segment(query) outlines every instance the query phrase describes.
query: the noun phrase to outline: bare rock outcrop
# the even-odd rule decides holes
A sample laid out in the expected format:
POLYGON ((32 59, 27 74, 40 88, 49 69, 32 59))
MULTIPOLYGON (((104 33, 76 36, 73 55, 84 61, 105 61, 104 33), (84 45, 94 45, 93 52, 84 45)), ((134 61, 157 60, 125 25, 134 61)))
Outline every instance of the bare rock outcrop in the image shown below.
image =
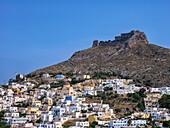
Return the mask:
POLYGON ((92 47, 88 49, 80 51, 74 53, 71 58, 66 61, 60 63, 52 66, 37 70, 30 74, 38 74, 43 72, 52 73, 56 73, 61 72, 65 73, 69 72, 83 74, 90 73, 88 74, 93 74, 97 72, 115 72, 118 74, 127 75, 134 79, 152 80, 153 86, 170 86, 170 49, 161 47, 153 44, 149 43, 144 32, 136 31, 132 31, 128 33, 124 33, 119 36, 115 37, 115 40, 103 41, 94 41, 92 47))

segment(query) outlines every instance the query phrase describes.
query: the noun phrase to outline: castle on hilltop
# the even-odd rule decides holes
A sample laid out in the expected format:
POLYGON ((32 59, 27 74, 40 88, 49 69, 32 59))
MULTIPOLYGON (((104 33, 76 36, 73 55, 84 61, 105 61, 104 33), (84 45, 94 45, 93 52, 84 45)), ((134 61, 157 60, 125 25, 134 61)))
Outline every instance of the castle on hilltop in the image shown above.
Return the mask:
POLYGON ((145 33, 138 30, 134 31, 136 30, 132 30, 131 32, 127 33, 122 33, 121 36, 117 36, 116 35, 115 40, 102 41, 94 40, 93 42, 93 46, 91 47, 104 46, 117 46, 123 44, 130 45, 135 44, 141 42, 149 43, 146 37, 145 33))

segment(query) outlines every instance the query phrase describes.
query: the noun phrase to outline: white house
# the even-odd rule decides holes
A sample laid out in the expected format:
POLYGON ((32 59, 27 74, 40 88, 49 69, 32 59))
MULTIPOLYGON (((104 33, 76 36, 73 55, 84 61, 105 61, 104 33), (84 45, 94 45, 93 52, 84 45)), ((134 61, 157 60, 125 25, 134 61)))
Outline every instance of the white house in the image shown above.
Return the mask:
POLYGON ((89 79, 90 79, 90 75, 78 75, 76 78, 76 80, 89 79))
POLYGON ((1 88, 0 89, 0 95, 2 95, 3 96, 5 92, 6 91, 1 88))
POLYGON ((40 85, 39 88, 50 88, 51 87, 50 84, 42 84, 44 85, 40 85))
POLYGON ((7 117, 5 118, 4 119, 4 123, 5 121, 8 125, 17 124, 26 123, 28 119, 29 118, 13 118, 9 117, 11 118, 7 117))
POLYGON ((153 93, 160 93, 160 91, 161 93, 160 88, 150 88, 150 92, 153 93))
POLYGON ((45 78, 49 78, 51 76, 48 74, 43 74, 44 79, 45 78))
POLYGON ((109 123, 109 127, 127 127, 128 125, 128 120, 126 119, 127 120, 120 119, 122 120, 111 120, 109 123))
POLYGON ((55 127, 56 128, 63 128, 62 125, 63 124, 59 121, 54 121, 53 123, 55 127))
POLYGON ((146 120, 131 120, 131 124, 128 124, 128 120, 126 119, 123 119, 119 120, 112 120, 109 122, 109 126, 112 127, 125 127, 129 126, 129 125, 134 127, 139 126, 145 126, 146 124, 146 120))
POLYGON ((19 117, 19 113, 5 113, 5 117, 19 117))
POLYGON ((89 122, 87 121, 83 122, 75 122, 75 126, 83 128, 88 127, 89 127, 89 122))
POLYGON ((146 124, 146 120, 132 120, 131 122, 131 126, 136 126, 134 127, 139 126, 145 126, 146 124))
POLYGON ((59 117, 60 117, 64 114, 62 113, 65 113, 65 109, 60 107, 60 106, 55 107, 57 106, 53 106, 53 113, 54 117, 55 115, 59 117))
POLYGON ((18 107, 10 107, 9 110, 11 112, 18 112, 18 107))
POLYGON ((48 124, 40 123, 36 123, 36 127, 39 128, 55 128, 55 125, 53 124, 46 123, 48 124))
POLYGON ((105 112, 99 112, 97 113, 99 118, 101 118, 105 117, 105 112))
POLYGON ((80 112, 81 110, 81 106, 70 106, 69 111, 72 112, 80 112))
POLYGON ((161 94, 165 94, 170 95, 170 87, 163 87, 160 89, 161 93, 161 94))
POLYGON ((53 120, 53 112, 51 111, 47 112, 43 112, 41 113, 41 117, 42 121, 52 122, 53 120))

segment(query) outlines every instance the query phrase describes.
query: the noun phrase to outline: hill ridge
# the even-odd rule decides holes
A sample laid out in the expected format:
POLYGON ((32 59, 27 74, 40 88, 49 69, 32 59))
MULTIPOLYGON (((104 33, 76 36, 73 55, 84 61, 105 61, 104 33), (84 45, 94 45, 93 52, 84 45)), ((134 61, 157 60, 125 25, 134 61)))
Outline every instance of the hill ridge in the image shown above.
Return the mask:
MULTIPOLYGON (((144 32, 136 31, 131 31, 129 34, 133 32, 134 34, 127 39, 122 41, 116 41, 109 41, 114 44, 110 45, 107 41, 106 43, 99 43, 98 45, 94 45, 94 41, 91 48, 76 52, 71 56, 71 58, 66 61, 41 69, 35 71, 30 74, 38 74, 43 72, 46 73, 57 73, 61 72, 65 73, 69 72, 79 74, 91 74, 103 72, 115 72, 118 74, 127 75, 134 79, 148 80, 152 80, 153 86, 169 86, 170 82, 170 49, 161 47, 153 44, 149 43, 144 32), (105 44, 108 43, 109 45, 105 44)), ((117 38, 122 39, 122 34, 117 38)))

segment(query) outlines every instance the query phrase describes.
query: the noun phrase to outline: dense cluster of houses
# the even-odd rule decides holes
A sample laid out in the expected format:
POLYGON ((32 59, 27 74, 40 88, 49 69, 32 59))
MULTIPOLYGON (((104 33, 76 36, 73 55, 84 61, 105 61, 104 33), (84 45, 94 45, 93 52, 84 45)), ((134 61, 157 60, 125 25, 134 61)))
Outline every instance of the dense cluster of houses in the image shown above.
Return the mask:
MULTIPOLYGON (((96 121, 98 125, 96 126, 115 127, 133 127, 140 126, 142 127, 147 125, 147 120, 150 116, 154 120, 161 121, 170 120, 170 115, 168 109, 159 107, 158 101, 164 93, 170 95, 170 87, 154 88, 138 87, 132 84, 132 80, 120 79, 116 79, 96 80, 90 79, 90 75, 83 75, 76 78, 77 80, 84 79, 89 79, 71 86, 69 82, 65 82, 63 86, 56 88, 51 88, 50 84, 42 84, 37 87, 36 83, 26 81, 22 83, 13 82, 9 84, 7 88, 0 87, 0 111, 5 111, 4 117, 4 121, 12 127, 39 128, 62 128, 68 121, 74 123, 74 125, 68 127, 70 128, 80 128, 89 127, 92 122, 96 121), (109 106, 109 104, 105 104, 101 101, 100 103, 90 102, 90 103, 86 101, 86 96, 92 95, 96 95, 104 91, 107 86, 113 93, 121 94, 125 94, 138 92, 142 88, 146 88, 147 97, 143 99, 145 106, 145 110, 142 112, 136 112, 131 115, 127 118, 117 118, 114 109, 109 106)), ((64 75, 57 75, 55 79, 64 79, 64 75)), ((51 75, 45 74, 41 77, 50 78, 51 75)))
POLYGON ((134 85, 136 84, 128 84, 133 81, 132 80, 120 79, 110 79, 106 80, 104 83, 103 81, 101 85, 100 83, 100 87, 108 87, 112 89, 110 90, 112 90, 118 94, 125 94, 138 92, 141 88, 144 88, 142 87, 138 87, 134 85))
POLYGON ((170 114, 168 109, 164 108, 160 108, 159 105, 158 100, 161 98, 163 94, 165 94, 169 95, 170 93, 170 87, 163 87, 161 88, 152 88, 148 91, 150 92, 148 93, 146 98, 144 98, 145 110, 143 111, 147 114, 151 114, 153 120, 159 121, 163 121, 167 120, 166 121, 170 120, 170 114))

